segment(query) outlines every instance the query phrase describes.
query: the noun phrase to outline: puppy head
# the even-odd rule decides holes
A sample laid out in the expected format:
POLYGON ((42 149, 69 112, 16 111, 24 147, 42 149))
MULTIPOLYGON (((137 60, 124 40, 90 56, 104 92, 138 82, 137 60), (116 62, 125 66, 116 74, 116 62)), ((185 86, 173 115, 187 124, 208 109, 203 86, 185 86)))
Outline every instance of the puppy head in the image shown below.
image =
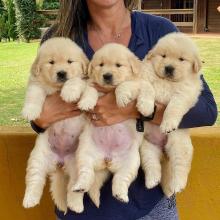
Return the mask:
POLYGON ((122 82, 133 79, 138 77, 140 71, 141 63, 138 59, 129 49, 122 45, 114 43, 111 43, 106 45, 97 51, 94 55, 92 60, 89 65, 88 73, 90 78, 95 82, 100 85, 106 87, 115 87, 122 82))
POLYGON ((39 49, 38 54, 32 66, 31 71, 32 75, 42 81, 52 86, 62 86, 64 82, 72 78, 77 77, 82 77, 86 74, 87 70, 88 60, 81 49, 74 42, 67 38, 52 38, 43 43, 39 49))
POLYGON ((150 60, 152 63, 156 73, 158 77, 177 82, 182 80, 190 76, 190 74, 199 74, 201 67, 201 61, 199 57, 197 49, 195 45, 191 39, 185 35, 181 33, 171 33, 160 39, 153 49, 150 51, 145 59, 150 60))

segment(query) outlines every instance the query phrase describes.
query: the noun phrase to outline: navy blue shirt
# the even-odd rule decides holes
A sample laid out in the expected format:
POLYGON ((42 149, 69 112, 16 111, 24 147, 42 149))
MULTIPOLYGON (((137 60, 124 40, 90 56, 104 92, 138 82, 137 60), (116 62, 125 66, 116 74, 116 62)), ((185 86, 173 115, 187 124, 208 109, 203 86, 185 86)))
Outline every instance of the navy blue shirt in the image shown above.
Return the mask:
MULTIPOLYGON (((153 189, 149 190, 145 188, 145 184, 143 172, 140 169, 138 177, 131 185, 129 189, 129 203, 125 204, 112 197, 111 180, 106 184, 101 191, 101 204, 98 210, 86 194, 84 200, 85 211, 80 215, 70 211, 64 216, 62 212, 56 210, 56 213, 60 219, 65 220, 134 220, 142 217, 148 214, 153 208, 164 196, 164 195, 160 187, 158 186, 153 189)), ((176 27, 167 19, 160 17, 137 12, 132 12, 131 17, 132 35, 129 44, 129 49, 142 60, 148 52, 157 42, 161 37, 169 33, 178 31, 176 27)), ((181 123, 180 127, 187 128, 211 125, 214 123, 217 117, 217 110, 215 101, 211 92, 203 77, 202 78, 204 88, 196 106, 191 109, 184 117, 181 123)), ((89 59, 91 59, 94 53, 88 42, 87 34, 85 32, 85 44, 83 48, 89 59)))

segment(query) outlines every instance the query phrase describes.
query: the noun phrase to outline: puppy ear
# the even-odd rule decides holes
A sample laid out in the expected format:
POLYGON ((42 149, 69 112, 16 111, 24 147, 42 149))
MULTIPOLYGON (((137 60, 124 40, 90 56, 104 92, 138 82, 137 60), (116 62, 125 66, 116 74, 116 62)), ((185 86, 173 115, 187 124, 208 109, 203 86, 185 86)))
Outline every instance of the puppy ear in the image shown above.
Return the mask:
POLYGON ((91 77, 93 69, 92 62, 93 61, 91 61, 88 66, 88 76, 91 77))
POLYGON ((89 61, 85 54, 82 54, 81 59, 82 57, 82 62, 81 65, 82 63, 83 74, 86 75, 87 75, 89 61))
POLYGON ((202 63, 199 57, 197 56, 196 55, 193 63, 193 71, 194 73, 198 73, 200 70, 202 66, 202 63))
POLYGON ((135 76, 139 74, 140 72, 141 66, 141 62, 137 57, 133 56, 132 56, 130 60, 130 64, 131 64, 132 71, 135 76))
POLYGON ((151 59, 153 56, 153 50, 150 50, 145 57, 144 60, 151 60, 151 59))
POLYGON ((36 77, 40 74, 39 58, 39 54, 35 59, 31 67, 31 74, 36 77))

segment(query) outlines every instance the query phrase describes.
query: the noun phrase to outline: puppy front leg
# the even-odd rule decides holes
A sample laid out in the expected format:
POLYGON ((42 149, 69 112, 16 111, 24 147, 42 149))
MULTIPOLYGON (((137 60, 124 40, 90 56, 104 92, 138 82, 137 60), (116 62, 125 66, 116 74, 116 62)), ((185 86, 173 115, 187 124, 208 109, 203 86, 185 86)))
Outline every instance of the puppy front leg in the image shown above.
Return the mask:
POLYGON ((125 203, 129 202, 128 193, 128 189, 133 180, 136 178, 140 164, 140 158, 138 150, 139 149, 135 147, 135 149, 133 148, 134 149, 130 151, 128 156, 125 160, 121 161, 122 165, 115 173, 113 177, 112 184, 112 190, 113 196, 119 200, 120 201, 125 203))
POLYGON ((98 209, 100 205, 100 191, 105 182, 109 179, 110 175, 110 172, 107 170, 99 170, 101 171, 96 171, 95 174, 95 180, 88 193, 91 199, 96 206, 98 209))
POLYGON ((86 85, 86 82, 81 79, 82 78, 77 77, 66 81, 65 84, 64 84, 60 94, 63 100, 67 102, 77 102, 80 98, 80 97, 85 89, 86 85))
POLYGON ((140 85, 140 91, 138 95, 137 101, 137 105, 136 105, 138 110, 142 115, 147 116, 151 115, 154 111, 155 99, 155 92, 152 85, 147 81, 145 81, 143 80, 140 85))
POLYGON ((68 179, 66 175, 64 174, 63 170, 59 169, 58 168, 55 172, 50 175, 51 182, 50 189, 52 197, 53 200, 55 204, 59 210, 64 212, 65 214, 67 211, 67 185, 68 179))
POLYGON ((168 104, 164 112, 163 118, 161 123, 160 128, 162 132, 163 133, 167 134, 177 129, 183 117, 195 103, 195 99, 190 97, 188 94, 185 94, 181 93, 181 94, 173 96, 172 98, 168 104))
POLYGON ((119 107, 123 107, 127 106, 130 102, 135 100, 137 97, 139 92, 140 86, 140 81, 138 80, 134 81, 127 81, 122 83, 118 86, 117 87, 115 91, 116 98, 116 102, 119 107))
POLYGON ((162 187, 165 194, 169 197, 176 193, 180 192, 186 187, 188 175, 190 171, 191 164, 193 152, 193 148, 189 134, 186 129, 182 129, 174 132, 168 135, 168 141, 165 147, 166 152, 168 156, 168 161, 165 161, 162 174, 162 187))
POLYGON ((40 116, 44 102, 46 97, 46 93, 42 87, 40 85, 31 83, 30 84, 27 89, 24 106, 22 112, 23 117, 28 120, 34 120, 38 118, 40 116))
POLYGON ((98 94, 97 90, 88 84, 87 85, 79 102, 78 103, 79 110, 80 109, 84 111, 87 111, 92 110, 95 106, 97 102, 99 94, 98 96, 98 94))
POLYGON ((140 148, 141 164, 143 171, 144 169, 145 177, 145 186, 149 189, 153 188, 154 187, 160 183, 161 177, 161 159, 162 153, 158 146, 156 146, 145 139, 144 139, 142 144, 140 148))
POLYGON ((28 163, 26 178, 26 187, 25 194, 23 202, 23 206, 26 208, 34 207, 35 205, 39 204, 41 196, 42 196, 43 190, 46 180, 47 175, 49 171, 50 168, 51 170, 51 161, 47 154, 46 156, 43 148, 46 148, 45 144, 47 144, 47 142, 41 141, 42 137, 46 134, 42 134, 44 135, 39 136, 37 140, 36 145, 31 153, 28 163), (43 144, 45 145, 41 146, 39 146, 43 144))

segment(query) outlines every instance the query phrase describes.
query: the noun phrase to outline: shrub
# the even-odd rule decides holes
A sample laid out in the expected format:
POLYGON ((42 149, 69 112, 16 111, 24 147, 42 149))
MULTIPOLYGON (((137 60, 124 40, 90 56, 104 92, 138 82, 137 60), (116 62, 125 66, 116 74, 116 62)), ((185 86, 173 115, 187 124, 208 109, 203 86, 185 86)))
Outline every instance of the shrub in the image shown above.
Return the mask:
POLYGON ((6 12, 7 10, 7 17, 8 33, 8 38, 12 38, 13 40, 17 39, 18 35, 17 34, 16 26, 15 9, 14 5, 13 0, 6 0, 4 1, 6 12))
POLYGON ((0 42, 3 38, 6 39, 8 38, 8 29, 7 16, 7 12, 5 8, 4 4, 2 0, 0 0, 0 42))
POLYGON ((41 5, 42 9, 48 10, 51 9, 51 10, 54 9, 58 9, 59 7, 59 0, 44 0, 42 6, 41 5))
POLYGON ((36 4, 34 0, 14 0, 15 2, 16 16, 17 22, 17 28, 18 34, 21 39, 23 39, 28 42, 32 39, 36 39, 40 37, 40 32, 39 28, 43 25, 44 20, 42 16, 36 13, 36 4))

